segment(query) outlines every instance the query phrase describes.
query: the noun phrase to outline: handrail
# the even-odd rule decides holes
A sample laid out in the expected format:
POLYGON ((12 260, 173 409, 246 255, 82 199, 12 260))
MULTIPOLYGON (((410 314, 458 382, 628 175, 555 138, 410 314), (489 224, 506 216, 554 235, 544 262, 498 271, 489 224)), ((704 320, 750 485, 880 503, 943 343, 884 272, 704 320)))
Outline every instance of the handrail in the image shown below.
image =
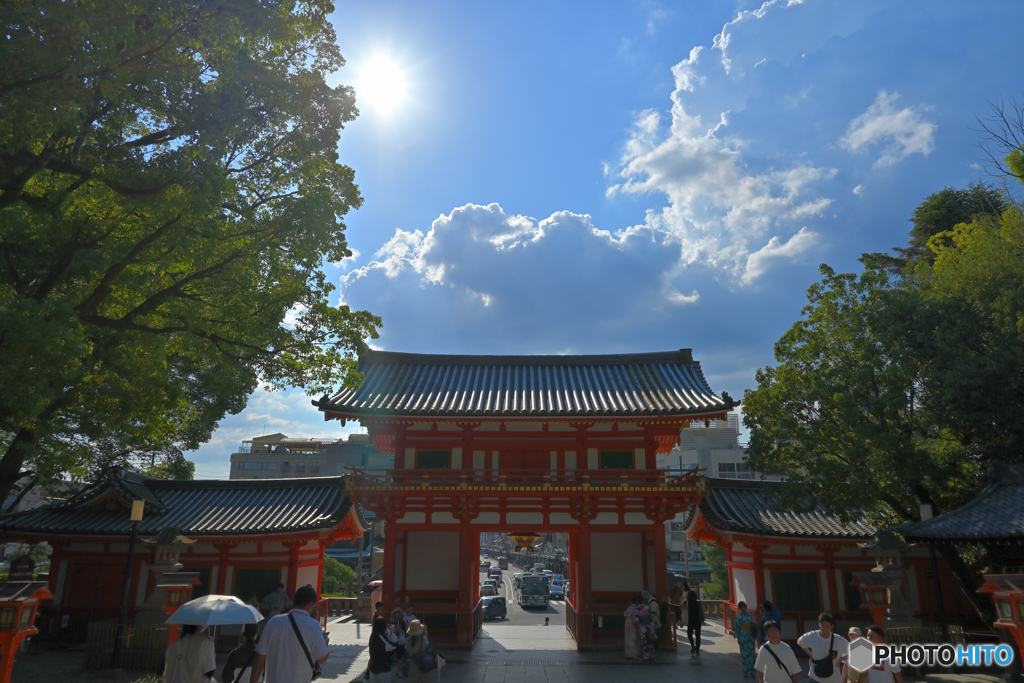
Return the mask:
POLYGON ((672 472, 656 469, 645 470, 625 469, 573 469, 563 470, 541 469, 465 470, 457 469, 404 469, 372 470, 350 467, 349 486, 356 490, 386 489, 390 490, 436 488, 473 490, 486 489, 536 489, 549 490, 565 487, 591 489, 696 489, 702 478, 702 470, 689 470, 681 472, 672 472))

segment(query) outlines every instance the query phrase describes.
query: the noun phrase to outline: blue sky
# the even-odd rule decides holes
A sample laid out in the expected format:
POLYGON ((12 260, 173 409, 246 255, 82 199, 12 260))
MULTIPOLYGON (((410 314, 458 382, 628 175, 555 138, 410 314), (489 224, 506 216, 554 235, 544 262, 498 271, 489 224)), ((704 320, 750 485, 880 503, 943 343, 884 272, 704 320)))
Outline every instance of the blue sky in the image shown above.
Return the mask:
MULTIPOLYGON (((929 193, 986 179, 977 122, 995 102, 1023 95, 1018 28, 1024 24, 1024 4, 1017 2, 913 2, 901 0, 702 2, 338 3, 333 19, 348 65, 333 78, 356 87, 361 116, 343 131, 338 152, 354 170, 366 203, 346 219, 353 258, 324 266, 346 304, 384 317, 378 349, 433 353, 617 353, 692 348, 714 390, 737 397, 754 384, 754 371, 773 362, 772 345, 797 318, 820 262, 853 271, 859 254, 905 244, 910 213, 929 193), (402 76, 393 107, 384 108, 366 78, 383 60, 402 76)), ((191 454, 200 477, 227 476, 228 456, 244 438, 277 431, 293 436, 341 436, 338 422, 326 423, 301 392, 257 392, 240 415, 226 417, 210 442, 191 454)))

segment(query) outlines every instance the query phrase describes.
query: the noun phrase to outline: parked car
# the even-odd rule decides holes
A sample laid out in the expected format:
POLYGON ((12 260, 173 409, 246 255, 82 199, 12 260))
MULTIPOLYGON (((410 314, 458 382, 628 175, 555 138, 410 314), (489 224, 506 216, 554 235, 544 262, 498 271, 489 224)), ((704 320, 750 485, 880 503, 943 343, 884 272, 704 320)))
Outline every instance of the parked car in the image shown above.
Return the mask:
POLYGON ((496 588, 492 585, 483 585, 480 589, 480 597, 492 596, 496 596, 496 588))
POLYGON ((483 597, 482 616, 484 620, 491 619, 503 619, 507 617, 507 607, 505 598, 500 596, 483 597))
POLYGON ((562 586, 558 585, 552 585, 549 589, 549 599, 554 600, 560 600, 564 599, 564 594, 562 586))

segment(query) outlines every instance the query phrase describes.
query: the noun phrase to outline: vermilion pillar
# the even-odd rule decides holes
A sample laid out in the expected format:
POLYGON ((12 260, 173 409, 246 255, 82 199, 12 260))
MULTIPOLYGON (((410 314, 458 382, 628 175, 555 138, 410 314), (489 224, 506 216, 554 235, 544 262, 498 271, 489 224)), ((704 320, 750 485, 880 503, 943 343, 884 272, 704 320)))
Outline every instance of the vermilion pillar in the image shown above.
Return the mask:
POLYGON ((590 526, 588 522, 580 524, 580 530, 577 535, 577 563, 578 569, 573 588, 578 600, 577 623, 577 647, 581 649, 593 647, 593 617, 592 594, 591 549, 590 526))
MULTIPOLYGON (((382 578, 381 579, 382 600, 386 613, 394 608, 394 594, 396 582, 396 576, 403 570, 396 561, 396 557, 398 529, 394 517, 386 520, 382 578)), ((402 563, 406 562, 407 558, 403 556, 402 563)))
POLYGON ((479 534, 473 530, 469 523, 464 522, 460 524, 459 547, 459 590, 457 620, 457 643, 462 644, 469 644, 473 642, 473 613, 479 598, 478 564, 479 558, 479 534))

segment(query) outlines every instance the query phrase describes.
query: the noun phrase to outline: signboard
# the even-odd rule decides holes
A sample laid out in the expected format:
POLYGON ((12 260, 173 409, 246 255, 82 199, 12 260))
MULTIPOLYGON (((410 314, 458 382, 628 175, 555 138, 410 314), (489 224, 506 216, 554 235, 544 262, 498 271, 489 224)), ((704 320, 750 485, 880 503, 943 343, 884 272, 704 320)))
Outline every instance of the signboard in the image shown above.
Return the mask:
POLYGON ((9 577, 9 581, 31 581, 34 575, 35 565, 29 556, 22 556, 12 560, 10 564, 9 577))

